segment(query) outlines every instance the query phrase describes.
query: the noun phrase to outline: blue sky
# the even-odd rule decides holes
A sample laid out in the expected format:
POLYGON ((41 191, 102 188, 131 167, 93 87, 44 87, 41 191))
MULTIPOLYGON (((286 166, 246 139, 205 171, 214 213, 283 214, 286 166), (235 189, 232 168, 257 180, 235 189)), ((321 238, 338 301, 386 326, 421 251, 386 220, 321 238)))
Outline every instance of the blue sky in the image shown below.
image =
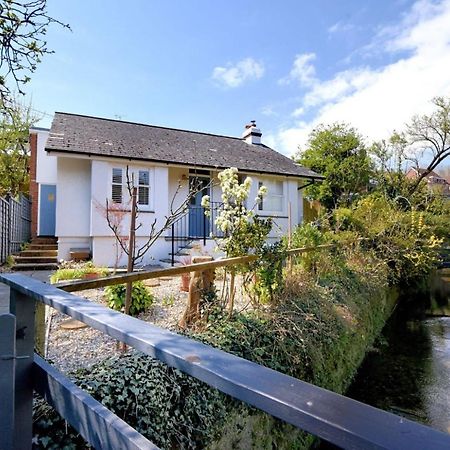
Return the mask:
MULTIPOLYGON (((311 129, 320 122, 346 121, 357 127, 368 140, 386 138, 393 129, 400 129, 413 114, 430 111, 430 99, 436 95, 450 95, 450 1, 419 0, 325 1, 210 1, 206 0, 140 1, 74 1, 48 0, 49 14, 71 25, 73 32, 54 26, 48 32, 48 44, 56 53, 44 58, 26 89, 35 109, 51 114, 56 110, 229 135, 240 135, 249 120, 255 119, 263 134, 263 141, 286 154, 292 154, 299 144, 303 146, 311 129)), ((45 116, 40 125, 48 126, 52 118, 45 116)))

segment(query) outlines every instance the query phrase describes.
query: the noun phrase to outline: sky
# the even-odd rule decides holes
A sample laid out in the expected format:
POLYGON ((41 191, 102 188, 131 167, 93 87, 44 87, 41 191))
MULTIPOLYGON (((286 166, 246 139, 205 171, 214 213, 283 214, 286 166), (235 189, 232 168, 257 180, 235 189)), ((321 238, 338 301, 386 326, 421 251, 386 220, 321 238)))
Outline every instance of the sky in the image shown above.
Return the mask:
POLYGON ((48 47, 56 52, 44 57, 26 90, 34 109, 47 113, 38 125, 49 126, 55 110, 240 137, 246 123, 255 119, 263 134, 263 142, 289 156, 305 146, 310 131, 320 123, 345 122, 357 128, 368 142, 387 138, 395 130, 400 131, 413 115, 432 112, 431 98, 438 95, 450 96, 450 0, 355 0, 275 1, 145 0, 75 0, 48 0, 48 13, 70 25, 72 32, 53 25, 47 33, 48 47))

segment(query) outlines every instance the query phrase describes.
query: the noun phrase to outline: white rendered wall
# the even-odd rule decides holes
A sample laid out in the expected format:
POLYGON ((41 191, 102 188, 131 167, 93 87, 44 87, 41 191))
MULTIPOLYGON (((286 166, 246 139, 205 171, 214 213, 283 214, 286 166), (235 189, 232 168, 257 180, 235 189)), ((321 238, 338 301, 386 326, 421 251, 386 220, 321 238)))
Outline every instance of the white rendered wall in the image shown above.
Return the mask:
POLYGON ((57 158, 57 192, 56 215, 56 235, 58 238, 58 259, 70 259, 69 248, 85 248, 90 246, 89 231, 90 216, 91 180, 91 160, 60 157, 57 158))
POLYGON ((45 150, 45 146, 49 135, 49 131, 41 130, 31 130, 37 133, 37 153, 36 176, 36 182, 40 184, 57 184, 57 157, 48 155, 45 150))
MULTIPOLYGON (((125 175, 126 165, 119 161, 115 162, 92 160, 92 169, 91 186, 92 198, 90 204, 91 216, 89 233, 93 241, 92 253, 95 264, 112 266, 116 264, 116 259, 119 255, 119 265, 126 265, 126 255, 117 253, 116 240, 112 231, 108 226, 106 215, 106 199, 111 200, 111 180, 113 168, 123 168, 125 175)), ((156 166, 144 163, 129 164, 129 171, 142 169, 150 171, 150 187, 151 207, 146 209, 141 208, 135 225, 141 225, 136 232, 137 249, 147 241, 152 225, 156 220, 155 227, 156 231, 162 226, 169 211, 169 190, 175 192, 177 176, 172 176, 169 189, 169 170, 167 166, 156 166)), ((145 256, 141 264, 155 264, 160 258, 167 258, 171 244, 162 237, 151 248, 145 256)), ((126 211, 120 223, 120 235, 129 236, 130 219, 131 215, 129 209, 131 205, 124 203, 126 211)))

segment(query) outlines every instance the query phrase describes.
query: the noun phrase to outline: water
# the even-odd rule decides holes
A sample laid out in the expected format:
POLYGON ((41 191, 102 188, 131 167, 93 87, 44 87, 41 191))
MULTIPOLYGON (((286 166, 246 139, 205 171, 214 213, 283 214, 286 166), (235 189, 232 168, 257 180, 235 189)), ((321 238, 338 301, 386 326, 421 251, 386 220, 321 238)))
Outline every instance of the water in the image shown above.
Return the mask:
POLYGON ((431 294, 432 299, 431 306, 422 317, 405 317, 404 313, 396 313, 388 323, 374 351, 369 354, 361 367, 355 380, 347 394, 350 397, 368 404, 423 423, 450 434, 450 332, 449 295, 450 279, 446 273, 441 272, 435 280, 431 294))

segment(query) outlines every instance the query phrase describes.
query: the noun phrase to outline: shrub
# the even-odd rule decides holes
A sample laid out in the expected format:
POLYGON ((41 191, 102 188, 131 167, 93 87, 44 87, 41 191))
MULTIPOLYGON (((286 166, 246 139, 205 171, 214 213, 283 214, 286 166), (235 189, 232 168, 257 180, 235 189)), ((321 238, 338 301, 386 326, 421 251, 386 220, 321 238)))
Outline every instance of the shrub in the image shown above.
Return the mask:
MULTIPOLYGON (((134 282, 132 286, 132 296, 130 310, 130 315, 135 316, 149 308, 154 302, 154 297, 149 289, 141 282, 134 282)), ((105 295, 110 308, 120 311, 124 311, 125 304, 126 288, 126 284, 120 284, 109 286, 105 289, 105 295)))
MULTIPOLYGON (((201 444, 210 440, 223 421, 226 411, 225 396, 215 389, 158 361, 140 353, 132 353, 111 358, 88 369, 80 370, 71 375, 75 383, 161 448, 168 449, 187 449, 202 448, 201 444)), ((75 430, 67 426, 63 420, 39 398, 34 408, 34 440, 42 444, 42 448, 83 448, 75 430)))
POLYGON ((93 273, 97 273, 102 276, 106 276, 109 272, 107 268, 97 267, 90 261, 88 262, 66 262, 51 276, 50 281, 53 284, 61 281, 68 280, 72 280, 79 279, 83 278, 86 274, 93 273))

